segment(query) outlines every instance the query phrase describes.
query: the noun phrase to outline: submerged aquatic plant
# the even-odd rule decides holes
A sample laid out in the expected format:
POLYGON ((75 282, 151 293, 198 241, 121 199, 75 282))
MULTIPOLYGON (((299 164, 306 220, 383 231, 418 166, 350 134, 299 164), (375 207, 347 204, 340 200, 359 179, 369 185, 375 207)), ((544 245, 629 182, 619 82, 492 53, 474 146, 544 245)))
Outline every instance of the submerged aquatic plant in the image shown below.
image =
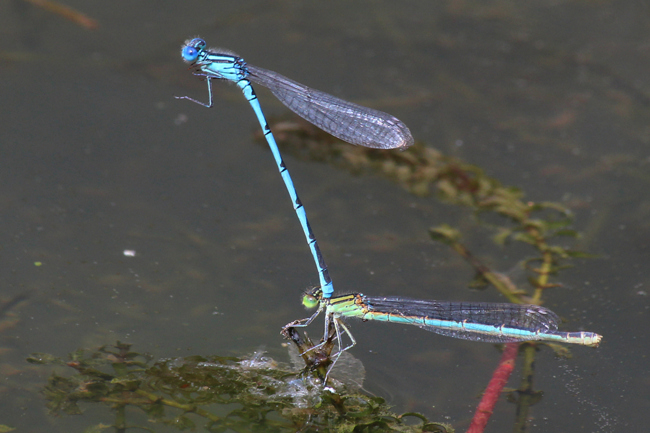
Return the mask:
POLYGON ((316 375, 298 371, 286 365, 278 363, 261 352, 256 352, 247 357, 194 356, 153 361, 151 356, 131 351, 131 345, 119 342, 112 347, 105 346, 95 350, 79 350, 70 354, 67 361, 47 354, 33 354, 27 361, 38 364, 65 365, 75 370, 75 375, 52 374, 43 390, 51 415, 80 415, 85 404, 104 404, 115 411, 115 422, 112 426, 99 425, 89 428, 98 431, 111 426, 121 432, 135 428, 153 431, 152 427, 133 424, 125 410, 127 406, 139 409, 152 422, 166 425, 182 430, 201 428, 213 432, 231 431, 242 432, 262 431, 270 432, 321 431, 454 432, 448 425, 429 422, 423 415, 412 413, 397 415, 391 412, 384 399, 364 394, 357 388, 335 381, 325 389, 316 375))

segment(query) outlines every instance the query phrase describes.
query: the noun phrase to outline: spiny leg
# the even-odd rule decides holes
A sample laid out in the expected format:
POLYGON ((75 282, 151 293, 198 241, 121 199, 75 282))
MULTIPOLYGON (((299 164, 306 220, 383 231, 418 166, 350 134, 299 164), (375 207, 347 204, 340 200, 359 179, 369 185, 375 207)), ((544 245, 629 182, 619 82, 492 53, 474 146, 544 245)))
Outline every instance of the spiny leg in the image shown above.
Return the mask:
POLYGON ((285 329, 291 327, 306 327, 310 325, 321 312, 323 308, 320 304, 317 310, 313 315, 308 318, 304 319, 300 319, 285 325, 283 329, 285 329))
POLYGON ((193 102, 203 106, 207 108, 211 108, 213 105, 213 96, 211 88, 211 79, 214 78, 208 75, 209 74, 204 74, 195 72, 194 75, 202 76, 206 77, 207 84, 208 88, 209 99, 209 103, 207 104, 187 96, 180 96, 182 97, 175 96, 176 99, 185 99, 193 102))
MULTIPOLYGON (((336 320, 331 312, 328 312, 324 302, 320 302, 318 310, 311 318, 307 319, 308 321, 303 325, 298 326, 307 326, 323 309, 326 311, 325 320, 325 326, 324 335, 321 342, 307 350, 301 355, 310 351, 319 349, 328 343, 330 337, 329 328, 333 322, 336 332, 336 337, 339 338, 340 336, 338 329, 336 320)), ((339 340, 339 352, 341 346, 339 340)))
POLYGON ((335 356, 328 370, 323 383, 326 383, 330 373, 334 367, 336 363, 342 354, 356 345, 356 341, 346 325, 345 325, 341 319, 337 317, 333 317, 334 325, 337 337, 339 344, 339 351, 335 356), (341 329, 343 329, 344 333, 347 334, 351 341, 349 345, 343 348, 342 347, 342 340, 341 329))

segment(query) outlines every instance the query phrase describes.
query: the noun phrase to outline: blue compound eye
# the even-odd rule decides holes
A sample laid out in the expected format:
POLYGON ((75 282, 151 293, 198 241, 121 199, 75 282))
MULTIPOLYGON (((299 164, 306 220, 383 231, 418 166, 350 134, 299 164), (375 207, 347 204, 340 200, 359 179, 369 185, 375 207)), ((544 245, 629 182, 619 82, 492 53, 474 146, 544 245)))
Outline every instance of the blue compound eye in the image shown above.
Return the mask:
POLYGON ((189 46, 187 46, 182 49, 182 55, 183 59, 187 62, 195 62, 198 56, 198 51, 195 47, 189 46))
POLYGON ((185 62, 191 63, 196 61, 201 51, 205 48, 206 44, 205 41, 199 38, 197 38, 187 41, 182 49, 182 56, 185 62))

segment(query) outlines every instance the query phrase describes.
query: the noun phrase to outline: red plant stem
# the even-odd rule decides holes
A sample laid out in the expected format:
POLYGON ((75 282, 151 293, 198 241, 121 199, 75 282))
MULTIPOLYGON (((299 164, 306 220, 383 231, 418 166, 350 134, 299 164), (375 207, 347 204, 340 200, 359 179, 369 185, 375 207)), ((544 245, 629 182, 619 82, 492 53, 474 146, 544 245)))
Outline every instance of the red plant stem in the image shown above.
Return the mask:
POLYGON ((494 372, 492 377, 477 408, 471 423, 466 433, 482 433, 493 412, 494 407, 500 396, 514 368, 519 346, 519 343, 510 343, 506 345, 498 366, 494 372))
POLYGON ((51 0, 24 0, 26 1, 51 12, 57 14, 86 28, 92 30, 98 28, 99 25, 97 21, 89 17, 84 14, 64 5, 51 0))

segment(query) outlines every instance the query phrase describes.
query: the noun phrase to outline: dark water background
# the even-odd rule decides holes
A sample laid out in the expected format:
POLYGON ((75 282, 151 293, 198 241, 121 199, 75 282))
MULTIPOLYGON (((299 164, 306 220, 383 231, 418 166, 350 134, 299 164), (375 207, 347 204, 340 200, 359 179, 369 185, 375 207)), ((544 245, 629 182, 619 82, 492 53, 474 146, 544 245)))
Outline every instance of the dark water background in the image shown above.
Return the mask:
MULTIPOLYGON (((0 3, 0 301, 26 295, 28 299, 3 317, 10 322, 0 332, 0 423, 25 431, 67 432, 112 419, 107 409, 90 406, 83 417, 48 418, 39 390, 51 370, 23 362, 32 351, 64 356, 75 349, 128 340, 135 350, 161 357, 196 355, 244 355, 263 346, 275 359, 287 359, 278 330, 287 322, 306 315, 299 302, 301 290, 317 282, 317 274, 269 151, 253 140, 259 125, 236 86, 216 85, 216 106, 210 110, 172 97, 187 94, 205 100, 205 84, 190 75, 178 54, 182 40, 199 34, 211 45, 232 49, 251 63, 276 71, 321 90, 392 113, 407 123, 417 140, 476 165, 505 184, 522 188, 533 201, 559 201, 576 213, 575 227, 584 234, 574 247, 600 255, 599 259, 578 261, 558 278, 566 287, 546 293, 546 304, 568 320, 563 329, 596 331, 606 337, 600 349, 574 348, 572 360, 558 360, 546 349, 538 354, 536 385, 545 398, 534 407, 531 431, 640 432, 647 428, 650 382, 647 344, 650 225, 650 8, 646 2, 516 1, 215 2, 211 1, 157 2, 66 1, 100 22, 92 32, 60 17, 16 0, 0 3)), ((446 222, 471 231, 473 220, 468 210, 413 196, 388 180, 372 176, 354 176, 325 165, 286 158, 338 290, 422 298, 499 301, 495 291, 476 292, 465 289, 473 271, 446 247, 429 241, 427 228, 446 222)), ((412 328, 358 322, 351 325, 359 344, 352 352, 366 365, 366 388, 395 404, 398 411, 414 410, 464 429, 500 355, 492 346, 444 338, 412 328)), ((472 250, 502 272, 513 269, 531 251, 494 247, 488 238, 467 234, 472 250)), ((514 405, 501 402, 487 431, 509 431, 514 417, 514 405)), ((258 91, 266 112, 281 115, 287 110, 266 91, 258 91)))

